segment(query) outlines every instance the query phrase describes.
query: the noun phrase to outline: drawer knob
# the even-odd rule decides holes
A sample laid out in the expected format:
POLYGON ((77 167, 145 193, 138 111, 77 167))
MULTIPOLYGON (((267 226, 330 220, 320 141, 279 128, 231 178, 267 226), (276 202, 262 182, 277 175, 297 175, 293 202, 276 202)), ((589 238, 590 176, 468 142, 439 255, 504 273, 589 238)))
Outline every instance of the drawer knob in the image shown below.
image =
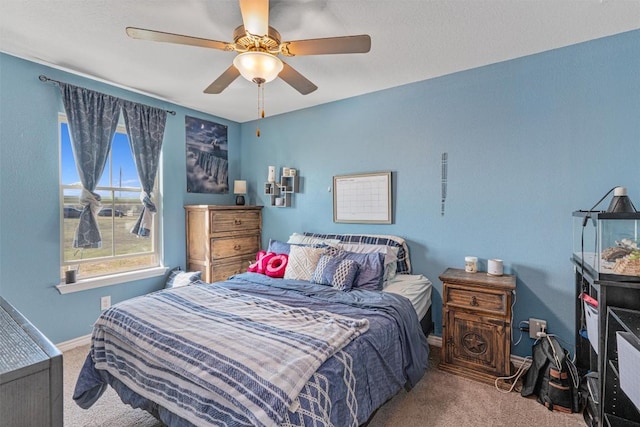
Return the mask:
POLYGON ((473 306, 478 306, 479 304, 477 300, 476 296, 472 296, 470 304, 473 306))
POLYGON ((242 246, 241 248, 241 245, 237 244, 234 245, 234 250, 238 251, 241 250, 242 246))
POLYGON ((234 219, 234 225, 240 225, 242 224, 242 220, 238 219, 234 219))

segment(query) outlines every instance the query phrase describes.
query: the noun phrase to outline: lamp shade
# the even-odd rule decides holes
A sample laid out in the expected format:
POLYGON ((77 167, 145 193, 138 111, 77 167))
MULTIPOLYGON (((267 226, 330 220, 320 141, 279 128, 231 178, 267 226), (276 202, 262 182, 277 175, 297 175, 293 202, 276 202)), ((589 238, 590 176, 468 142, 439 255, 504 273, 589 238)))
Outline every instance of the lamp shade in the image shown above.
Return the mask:
POLYGON ((274 80, 283 69, 283 64, 281 60, 274 55, 265 52, 257 51, 249 51, 237 55, 233 60, 233 64, 244 78, 255 83, 265 83, 274 80))
POLYGON ((246 194, 247 192, 246 180, 235 180, 234 183, 234 194, 246 194))
POLYGON ((635 213, 636 209, 628 196, 626 187, 616 187, 614 191, 614 195, 608 208, 606 212, 613 213, 635 213))

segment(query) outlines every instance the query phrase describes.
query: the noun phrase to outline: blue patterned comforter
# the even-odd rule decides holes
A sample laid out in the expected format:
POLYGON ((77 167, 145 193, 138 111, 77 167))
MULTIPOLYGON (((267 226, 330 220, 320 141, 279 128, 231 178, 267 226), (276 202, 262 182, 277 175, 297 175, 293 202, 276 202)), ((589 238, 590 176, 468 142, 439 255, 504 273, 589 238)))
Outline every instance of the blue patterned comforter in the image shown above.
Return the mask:
POLYGON ((371 291, 344 292, 307 282, 276 279, 253 273, 243 273, 221 283, 196 285, 162 291, 120 303, 104 313, 95 324, 91 351, 77 381, 74 399, 83 408, 91 407, 109 383, 125 402, 148 411, 170 426, 212 425, 244 426, 283 425, 356 426, 366 421, 375 410, 404 386, 410 388, 422 377, 427 365, 428 345, 410 301, 396 295, 371 291))

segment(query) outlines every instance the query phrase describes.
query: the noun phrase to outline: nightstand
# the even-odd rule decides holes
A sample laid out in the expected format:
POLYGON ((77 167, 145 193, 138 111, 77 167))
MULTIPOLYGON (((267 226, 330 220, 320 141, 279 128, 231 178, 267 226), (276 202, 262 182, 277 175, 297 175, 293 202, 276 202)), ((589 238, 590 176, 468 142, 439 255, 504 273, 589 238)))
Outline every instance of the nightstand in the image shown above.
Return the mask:
POLYGON ((511 337, 512 294, 516 286, 516 279, 514 275, 492 276, 484 272, 468 273, 463 270, 449 268, 438 277, 443 283, 443 325, 441 362, 439 366, 442 370, 493 384, 496 377, 502 377, 511 375, 510 353, 511 337))

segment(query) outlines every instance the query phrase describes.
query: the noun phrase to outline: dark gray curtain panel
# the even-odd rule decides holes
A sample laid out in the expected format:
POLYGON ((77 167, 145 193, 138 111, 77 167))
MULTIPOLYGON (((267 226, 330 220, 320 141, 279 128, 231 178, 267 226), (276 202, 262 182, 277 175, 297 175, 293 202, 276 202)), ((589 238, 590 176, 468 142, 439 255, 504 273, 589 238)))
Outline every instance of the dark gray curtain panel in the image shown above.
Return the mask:
POLYGON ((73 248, 101 248, 102 240, 97 221, 97 215, 101 208, 101 197, 94 191, 102 175, 111 146, 111 142, 116 130, 121 106, 121 99, 108 95, 60 82, 59 85, 69 126, 73 153, 79 175, 83 188, 80 198, 80 202, 83 206, 73 244, 73 248))
POLYGON ((151 232, 153 217, 157 210, 153 197, 152 191, 158 168, 166 121, 167 111, 128 101, 123 101, 123 111, 126 127, 138 174, 143 190, 141 197, 143 209, 131 232, 140 237, 149 237, 151 232))

